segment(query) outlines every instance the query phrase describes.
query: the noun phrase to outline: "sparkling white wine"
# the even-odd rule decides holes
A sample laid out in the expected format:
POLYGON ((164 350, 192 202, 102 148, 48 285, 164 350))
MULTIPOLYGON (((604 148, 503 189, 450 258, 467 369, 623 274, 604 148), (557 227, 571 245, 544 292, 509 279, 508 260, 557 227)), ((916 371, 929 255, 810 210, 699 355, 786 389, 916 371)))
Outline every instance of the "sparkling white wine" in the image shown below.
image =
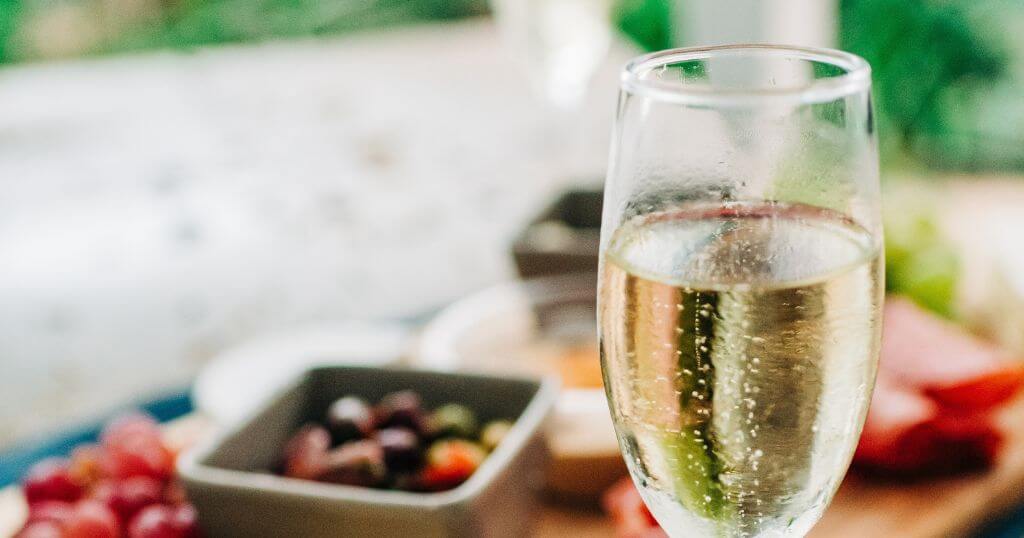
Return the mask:
POLYGON ((663 526, 682 536, 707 537, 803 536, 818 519, 838 486, 855 448, 873 385, 880 333, 879 303, 882 299, 880 248, 870 233, 837 213, 800 205, 736 203, 717 206, 685 206, 628 220, 613 234, 603 259, 600 303, 601 347, 606 388, 625 458, 649 507, 663 526))

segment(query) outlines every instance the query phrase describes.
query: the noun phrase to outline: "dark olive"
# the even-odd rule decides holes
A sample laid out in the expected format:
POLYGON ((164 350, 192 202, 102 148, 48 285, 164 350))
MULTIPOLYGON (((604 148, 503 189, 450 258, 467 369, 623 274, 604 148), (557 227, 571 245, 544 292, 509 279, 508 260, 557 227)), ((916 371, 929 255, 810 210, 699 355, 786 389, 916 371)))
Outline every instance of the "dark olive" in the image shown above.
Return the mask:
POLYGON ((321 481, 352 486, 375 487, 383 484, 387 478, 387 470, 384 462, 383 451, 379 443, 371 438, 343 444, 327 453, 323 470, 316 479, 321 481))
POLYGON ((419 434, 423 434, 426 428, 426 418, 421 399, 419 395, 412 391, 402 391, 389 394, 383 397, 378 404, 375 411, 378 428, 405 427, 419 434))
POLYGON ((357 397, 348 396, 337 400, 327 409, 326 422, 335 445, 341 444, 347 441, 365 438, 372 434, 374 423, 372 410, 365 401, 357 397))
POLYGON ((419 475, 415 472, 401 472, 403 473, 392 474, 390 482, 390 487, 397 490, 410 491, 420 491, 423 489, 420 483, 419 475))
POLYGON ((395 427, 383 429, 376 432, 375 437, 382 447, 386 464, 390 472, 404 472, 414 470, 422 462, 422 451, 417 434, 406 428, 395 427))

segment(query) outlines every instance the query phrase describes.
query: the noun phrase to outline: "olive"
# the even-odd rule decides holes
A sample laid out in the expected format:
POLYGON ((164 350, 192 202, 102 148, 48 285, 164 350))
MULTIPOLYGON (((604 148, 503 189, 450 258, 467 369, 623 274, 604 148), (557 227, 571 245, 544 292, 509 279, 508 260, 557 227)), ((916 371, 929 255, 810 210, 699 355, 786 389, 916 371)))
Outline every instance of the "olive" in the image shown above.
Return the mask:
POLYGON ((426 420, 420 396, 412 391, 401 391, 386 395, 379 402, 375 411, 378 428, 405 427, 419 434, 424 434, 426 427, 426 420))
POLYGON ((318 425, 308 424, 303 427, 288 440, 283 452, 283 474, 288 477, 306 479, 314 479, 319 475, 323 468, 328 450, 330 446, 330 434, 322 427, 318 425))
POLYGON ((375 438, 383 449, 384 458, 389 471, 396 472, 412 471, 422 462, 422 451, 417 434, 406 428, 395 427, 383 429, 376 432, 375 438))
POLYGON ((415 472, 400 472, 391 476, 390 487, 397 490, 410 491, 419 491, 423 490, 420 484, 420 476, 415 472))
POLYGON ((431 433, 436 437, 457 437, 469 439, 475 438, 478 426, 476 417, 470 409, 462 405, 451 403, 437 408, 431 416, 431 433))
POLYGON ((382 485, 387 478, 387 471, 384 461, 383 450, 377 441, 370 439, 364 439, 343 444, 327 453, 322 472, 317 476, 317 480, 337 484, 356 486, 371 487, 382 485))
POLYGON ((371 409, 365 401, 357 397, 349 396, 338 399, 328 408, 326 420, 334 444, 338 445, 351 440, 361 439, 369 436, 373 432, 374 421, 371 409))
POLYGON ((493 451, 507 435, 513 425, 510 421, 504 420, 496 420, 486 424, 482 431, 480 438, 481 444, 489 451, 493 451))

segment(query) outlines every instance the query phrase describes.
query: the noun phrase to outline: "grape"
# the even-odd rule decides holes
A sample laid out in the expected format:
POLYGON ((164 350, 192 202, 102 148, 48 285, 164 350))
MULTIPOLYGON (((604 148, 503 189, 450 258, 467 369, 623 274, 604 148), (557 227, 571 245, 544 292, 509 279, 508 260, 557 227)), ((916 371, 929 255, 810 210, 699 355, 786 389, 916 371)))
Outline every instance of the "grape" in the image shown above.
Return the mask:
POLYGON ((119 445, 126 440, 135 440, 142 439, 162 443, 162 435, 158 423, 150 416, 139 413, 134 413, 121 416, 108 423, 104 428, 101 434, 101 443, 105 446, 119 445))
POLYGON ((71 516, 64 526, 64 538, 120 538, 120 525, 116 514, 104 504, 94 500, 82 500, 77 503, 71 516))
POLYGON ((69 461, 62 459, 49 459, 39 462, 31 467, 23 482, 23 488, 27 502, 31 505, 36 502, 44 500, 51 500, 74 501, 80 498, 83 493, 83 489, 72 477, 69 470, 69 461))
POLYGON ((359 398, 350 396, 338 399, 329 407, 326 417, 326 422, 332 434, 332 439, 335 444, 340 444, 350 440, 363 438, 370 435, 374 426, 374 422, 371 409, 365 401, 359 398))
POLYGON ((411 430, 404 428, 388 428, 376 431, 375 438, 382 448, 385 462, 390 471, 400 472, 412 470, 420 464, 422 459, 422 452, 417 435, 411 430))
POLYGON ((34 503, 29 506, 29 514, 26 522, 31 523, 47 521, 61 525, 70 518, 74 510, 73 504, 63 501, 44 500, 34 503))
POLYGON ((27 524, 14 538, 65 538, 62 528, 56 523, 48 521, 41 521, 27 524))
POLYGON ((173 519, 176 527, 181 533, 182 538, 198 538, 201 534, 199 529, 197 513, 194 507, 190 505, 182 505, 175 508, 173 519))
POLYGON ((183 492, 167 484, 174 472, 173 456, 163 443, 158 424, 148 416, 136 414, 118 418, 107 425, 100 436, 100 444, 83 445, 74 449, 71 460, 57 459, 45 460, 33 466, 25 476, 23 487, 29 506, 28 522, 17 536, 21 538, 121 538, 123 528, 126 536, 185 538, 199 537, 194 508, 186 504, 183 492), (161 504, 166 499, 178 504, 174 506, 161 504))
POLYGON ((105 425, 99 435, 100 442, 104 445, 115 443, 122 438, 142 438, 161 439, 160 424, 152 416, 141 413, 127 413, 112 420, 105 425))
POLYGON ((92 444, 85 444, 77 447, 73 450, 69 467, 69 471, 75 482, 86 488, 88 488, 101 480, 104 474, 102 463, 106 455, 106 451, 98 445, 92 444))
POLYGON ((420 396, 412 391, 402 391, 389 394, 383 397, 375 410, 377 426, 381 428, 394 427, 404 427, 423 435, 426 429, 426 419, 420 396))
POLYGON ((118 440, 116 444, 106 446, 106 454, 104 465, 106 473, 115 478, 127 478, 135 476, 143 476, 161 480, 167 480, 173 475, 174 465, 172 455, 159 441, 155 441, 150 438, 140 437, 134 438, 126 437, 118 440))
POLYGON ((431 417, 430 423, 432 428, 432 432, 435 437, 450 437, 475 438, 477 430, 477 420, 473 412, 465 406, 457 404, 447 404, 435 410, 431 417))
POLYGON ((188 501, 186 492, 183 486, 178 481, 172 481, 166 485, 163 494, 163 501, 165 504, 176 505, 182 505, 187 504, 188 501))
POLYGON ((112 509, 122 521, 129 522, 134 515, 147 506, 162 502, 163 492, 163 484, 159 481, 145 476, 137 476, 118 481, 107 481, 99 483, 90 493, 90 497, 102 502, 112 509))
POLYGON ((323 471, 315 478, 322 481, 338 484, 369 487, 377 486, 386 479, 387 471, 384 461, 383 450, 378 442, 374 440, 362 440, 347 443, 327 454, 323 471))
POLYGON ((173 474, 173 454, 164 446, 159 426, 151 417, 139 414, 121 416, 109 423, 104 429, 101 435, 101 445, 105 450, 104 469, 107 474, 115 478, 125 478, 135 476, 146 476, 161 480, 165 480, 173 474))
POLYGON ((129 525, 128 538, 179 538, 184 536, 175 521, 175 510, 171 507, 164 505, 152 505, 139 512, 129 525))
POLYGON ((313 479, 322 472, 325 462, 326 455, 331 443, 330 435, 324 427, 312 424, 307 424, 300 429, 287 443, 284 450, 284 475, 292 478, 313 479))
POLYGON ((129 524, 128 533, 129 538, 178 538, 180 534, 174 521, 174 512, 172 508, 164 505, 152 505, 139 512, 129 524))
POLYGON ((153 505, 144 509, 131 521, 128 531, 128 538, 198 538, 200 533, 194 508, 188 505, 174 507, 166 505, 153 505))

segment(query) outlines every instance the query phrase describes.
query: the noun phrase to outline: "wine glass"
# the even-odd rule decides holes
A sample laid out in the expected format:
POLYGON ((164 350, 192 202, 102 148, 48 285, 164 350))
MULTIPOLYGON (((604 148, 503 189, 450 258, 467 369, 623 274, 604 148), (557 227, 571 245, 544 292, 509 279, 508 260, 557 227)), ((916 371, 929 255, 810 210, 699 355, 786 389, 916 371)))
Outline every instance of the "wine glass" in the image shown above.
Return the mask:
POLYGON ((631 61, 623 72, 605 194, 601 247, 599 326, 604 382, 622 453, 645 503, 671 537, 776 537, 805 535, 821 516, 846 472, 860 433, 873 387, 879 350, 883 273, 877 146, 871 109, 869 65, 859 57, 833 50, 762 45, 734 45, 658 52, 631 61))
POLYGON ((609 50, 612 36, 611 12, 613 0, 490 0, 496 21, 506 46, 524 68, 536 92, 557 109, 570 111, 578 107, 586 92, 587 85, 609 50))
POLYGON ((590 175, 593 168, 588 157, 582 110, 590 81, 608 54, 613 36, 612 16, 613 0, 489 0, 505 48, 523 69, 535 95, 541 99, 545 107, 542 123, 538 136, 542 141, 538 157, 557 180, 590 175))

